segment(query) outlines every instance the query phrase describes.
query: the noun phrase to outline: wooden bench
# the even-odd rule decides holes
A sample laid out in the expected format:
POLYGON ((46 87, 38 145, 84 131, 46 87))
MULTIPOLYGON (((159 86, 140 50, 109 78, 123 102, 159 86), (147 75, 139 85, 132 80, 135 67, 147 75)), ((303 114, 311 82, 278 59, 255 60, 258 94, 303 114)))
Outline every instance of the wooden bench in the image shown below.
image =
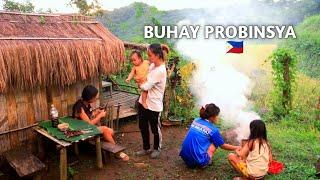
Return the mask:
MULTIPOLYGON (((126 148, 122 146, 116 144, 116 145, 113 144, 105 141, 101 141, 101 146, 103 158, 106 164, 107 160, 107 158, 110 157, 111 152, 113 154, 114 154, 124 151, 126 148)), ((90 144, 95 145, 95 142, 93 141, 89 141, 90 144)))
POLYGON ((25 151, 24 149, 19 149, 21 150, 16 149, 18 150, 11 150, 3 154, 5 158, 9 164, 16 172, 19 176, 19 177, 23 177, 32 176, 36 179, 40 179, 40 175, 39 172, 43 170, 45 166, 37 157, 30 153, 25 151))

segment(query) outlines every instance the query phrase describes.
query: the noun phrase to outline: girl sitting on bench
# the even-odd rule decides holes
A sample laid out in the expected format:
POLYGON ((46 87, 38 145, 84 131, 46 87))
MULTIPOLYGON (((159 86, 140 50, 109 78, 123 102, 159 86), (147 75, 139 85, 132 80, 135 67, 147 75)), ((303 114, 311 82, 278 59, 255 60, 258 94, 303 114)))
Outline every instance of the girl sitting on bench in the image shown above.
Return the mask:
MULTIPOLYGON (((75 118, 88 122, 90 124, 94 125, 98 125, 101 119, 106 116, 106 111, 104 110, 100 110, 98 109, 94 111, 91 111, 91 103, 95 103, 98 97, 99 97, 97 88, 91 85, 87 85, 83 90, 82 93, 82 97, 74 104, 73 109, 72 117, 75 118)), ((109 128, 106 126, 98 126, 98 128, 101 132, 105 141, 109 142, 113 144, 116 144, 114 139, 113 136, 113 129, 109 128)), ((119 158, 120 158, 124 161, 128 161, 129 160, 129 156, 123 152, 119 152, 121 153, 117 154, 119 158)))

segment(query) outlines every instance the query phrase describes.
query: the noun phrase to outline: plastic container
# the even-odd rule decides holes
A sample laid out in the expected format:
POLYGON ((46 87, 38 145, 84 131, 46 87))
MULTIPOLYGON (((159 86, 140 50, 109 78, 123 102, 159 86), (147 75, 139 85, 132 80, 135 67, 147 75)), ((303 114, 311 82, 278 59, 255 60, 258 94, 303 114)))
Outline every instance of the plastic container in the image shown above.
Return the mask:
POLYGON ((58 128, 57 127, 59 123, 58 117, 59 118, 58 112, 54 105, 52 103, 50 111, 50 117, 52 125, 52 127, 58 128))

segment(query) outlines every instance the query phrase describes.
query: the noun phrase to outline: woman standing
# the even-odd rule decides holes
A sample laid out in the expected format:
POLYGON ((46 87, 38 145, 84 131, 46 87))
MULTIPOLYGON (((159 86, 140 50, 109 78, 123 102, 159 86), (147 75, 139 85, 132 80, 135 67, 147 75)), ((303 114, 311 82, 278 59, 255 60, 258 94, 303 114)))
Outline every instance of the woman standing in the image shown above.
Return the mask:
POLYGON ((140 95, 138 108, 139 122, 139 127, 141 132, 143 143, 143 150, 138 151, 136 155, 146 155, 151 153, 150 157, 154 159, 160 157, 160 152, 162 139, 160 119, 160 114, 163 109, 163 100, 165 89, 167 76, 165 62, 167 54, 169 51, 168 47, 158 44, 151 44, 148 48, 147 52, 150 63, 149 72, 147 77, 147 81, 139 86, 143 91, 147 91, 148 93, 146 100, 147 108, 143 107, 142 102, 142 98, 140 95), (151 151, 150 146, 150 142, 149 123, 154 136, 153 151, 151 151))

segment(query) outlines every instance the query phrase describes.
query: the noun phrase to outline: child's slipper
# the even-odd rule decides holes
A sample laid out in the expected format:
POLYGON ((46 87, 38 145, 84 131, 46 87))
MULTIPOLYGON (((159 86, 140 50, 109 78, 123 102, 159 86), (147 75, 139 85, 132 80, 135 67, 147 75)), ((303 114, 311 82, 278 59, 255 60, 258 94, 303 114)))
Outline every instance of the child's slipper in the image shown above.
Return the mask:
POLYGON ((123 152, 121 152, 118 154, 118 158, 119 158, 123 161, 125 161, 123 162, 129 161, 129 156, 123 152))

